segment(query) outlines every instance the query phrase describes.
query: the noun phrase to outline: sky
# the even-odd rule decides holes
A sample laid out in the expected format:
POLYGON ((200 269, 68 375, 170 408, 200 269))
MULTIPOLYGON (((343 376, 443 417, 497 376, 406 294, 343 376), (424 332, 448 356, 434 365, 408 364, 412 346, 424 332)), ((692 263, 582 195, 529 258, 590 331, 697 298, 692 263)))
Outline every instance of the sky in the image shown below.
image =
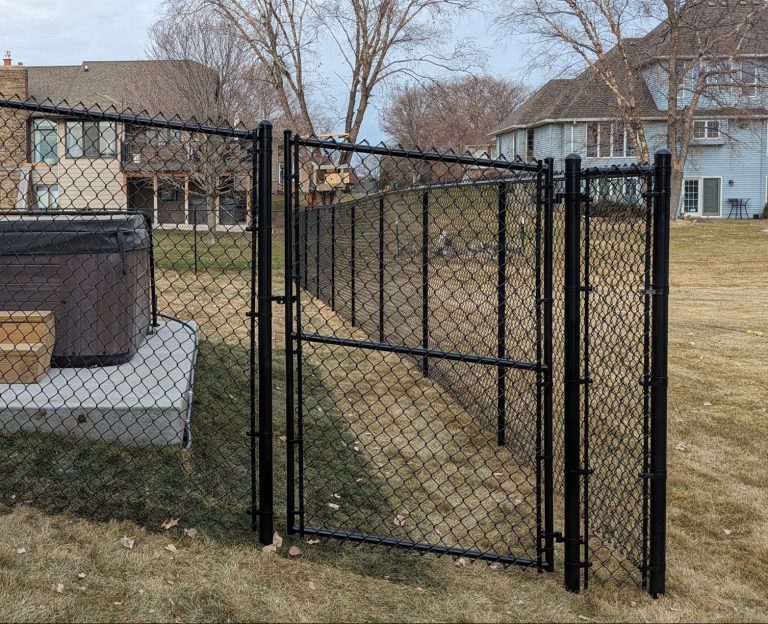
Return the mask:
MULTIPOLYGON (((145 58, 147 28, 160 16, 161 0, 21 0, 0 0, 0 54, 10 49, 15 64, 18 60, 28 65, 77 65, 83 61, 112 60, 131 60, 145 58)), ((542 81, 545 76, 527 74, 525 53, 515 41, 501 38, 493 31, 490 17, 485 13, 478 11, 469 13, 461 19, 461 37, 472 39, 486 51, 488 59, 487 71, 495 75, 524 79, 533 86, 542 81)), ((377 143, 385 138, 379 127, 379 112, 370 108, 360 138, 377 143)), ((339 66, 338 53, 329 46, 319 54, 318 62, 322 64, 322 72, 332 75, 339 66)), ((341 91, 330 86, 326 97, 332 102, 343 100, 341 91)))

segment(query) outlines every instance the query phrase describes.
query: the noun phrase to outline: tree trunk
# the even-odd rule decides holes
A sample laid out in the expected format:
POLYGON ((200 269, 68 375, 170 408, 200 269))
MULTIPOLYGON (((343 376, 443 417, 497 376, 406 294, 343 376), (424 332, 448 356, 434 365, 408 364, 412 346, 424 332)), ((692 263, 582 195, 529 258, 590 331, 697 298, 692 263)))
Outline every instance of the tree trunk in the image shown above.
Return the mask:
POLYGON ((683 189, 683 184, 684 174, 683 170, 673 166, 671 176, 670 218, 675 219, 682 214, 682 209, 680 205, 683 189))
POLYGON ((206 243, 213 246, 216 242, 216 227, 217 223, 216 204, 216 197, 208 195, 210 196, 206 196, 206 210, 208 231, 206 237, 206 243))

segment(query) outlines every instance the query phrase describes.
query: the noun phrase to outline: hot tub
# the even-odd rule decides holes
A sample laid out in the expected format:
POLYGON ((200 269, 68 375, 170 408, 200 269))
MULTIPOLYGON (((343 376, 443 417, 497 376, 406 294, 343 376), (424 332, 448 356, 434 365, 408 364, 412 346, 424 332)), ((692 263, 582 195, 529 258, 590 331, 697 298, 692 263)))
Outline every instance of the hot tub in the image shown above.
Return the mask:
POLYGON ((119 365, 129 361, 144 341, 151 323, 150 294, 150 235, 142 215, 55 215, 13 216, 0 214, 0 311, 52 310, 55 316, 56 334, 52 363, 55 367, 79 367, 119 365))

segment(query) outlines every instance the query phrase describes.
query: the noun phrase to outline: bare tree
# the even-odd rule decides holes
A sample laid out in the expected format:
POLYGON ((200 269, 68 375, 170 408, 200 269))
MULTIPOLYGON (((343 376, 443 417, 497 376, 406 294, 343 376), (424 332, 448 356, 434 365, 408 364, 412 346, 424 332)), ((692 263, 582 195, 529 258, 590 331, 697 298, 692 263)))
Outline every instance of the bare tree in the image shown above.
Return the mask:
MULTIPOLYGON (((282 109, 270 82, 265 79, 258 60, 230 23, 213 11, 189 13, 169 11, 150 28, 148 54, 151 59, 165 62, 145 66, 147 75, 137 77, 136 83, 144 86, 146 101, 154 114, 176 115, 186 119, 192 118, 220 125, 240 125, 253 128, 259 119, 281 117, 282 109)), ((133 139, 143 151, 154 150, 156 158, 175 163, 178 171, 168 172, 164 177, 165 184, 183 185, 192 202, 198 197, 204 201, 209 243, 214 243, 217 214, 222 198, 244 187, 242 179, 249 169, 244 164, 247 154, 242 144, 233 138, 199 132, 183 133, 148 133, 141 131, 133 139)))
POLYGON ((334 42, 347 70, 339 79, 343 82, 346 100, 341 118, 343 132, 350 141, 356 140, 377 88, 385 81, 404 76, 416 77, 430 72, 463 69, 478 62, 480 55, 466 43, 447 50, 443 44, 450 29, 450 20, 457 10, 469 8, 471 0, 169 0, 180 11, 214 10, 236 28, 255 56, 264 67, 290 123, 301 132, 316 134, 318 129, 312 106, 312 96, 321 77, 314 70, 313 56, 320 42, 334 42))
POLYGON ((763 41, 768 23, 768 4, 761 2, 730 2, 717 0, 505 0, 498 20, 503 29, 529 36, 530 50, 539 62, 544 59, 562 72, 586 68, 589 75, 603 82, 612 96, 612 102, 605 102, 606 109, 629 130, 628 137, 639 159, 648 162, 650 155, 648 140, 648 120, 643 117, 639 103, 646 76, 652 78, 663 90, 666 143, 672 154, 673 211, 677 209, 681 195, 684 170, 694 132, 695 117, 700 108, 734 108, 745 90, 766 86, 756 82, 762 77, 749 60, 766 53, 768 46, 763 41), (661 75, 651 75, 652 68, 657 68, 661 75))
POLYGON ((518 81, 482 75, 478 76, 464 75, 422 84, 417 83, 394 88, 388 105, 382 113, 382 128, 392 140, 406 147, 433 147, 441 152, 451 150, 460 153, 469 145, 487 145, 490 141, 490 132, 524 101, 528 93, 527 88, 518 81))

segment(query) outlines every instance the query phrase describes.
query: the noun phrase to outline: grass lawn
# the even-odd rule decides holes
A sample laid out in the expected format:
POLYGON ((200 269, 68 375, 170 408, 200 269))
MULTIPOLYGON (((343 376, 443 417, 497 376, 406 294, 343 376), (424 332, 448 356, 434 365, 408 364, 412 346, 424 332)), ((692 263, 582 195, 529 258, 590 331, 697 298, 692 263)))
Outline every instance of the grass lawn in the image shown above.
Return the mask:
MULTIPOLYGON (((217 537, 204 518, 182 515, 181 526, 164 533, 150 523, 160 522, 150 508, 131 513, 130 501, 125 501, 123 519, 99 522, 65 514, 47 514, 25 505, 0 513, 0 621, 86 620, 91 621, 289 620, 578 621, 768 621, 768 437, 763 433, 768 419, 768 238, 765 222, 721 223, 676 224, 672 233, 672 263, 669 470, 669 556, 668 595, 656 602, 637 589, 595 585, 582 595, 569 595, 561 588, 562 570, 551 576, 528 571, 492 569, 480 563, 459 568, 450 560, 375 549, 287 541, 279 554, 263 553, 252 540, 217 537), (133 550, 120 547, 121 537, 135 537, 133 550), (197 538, 184 537, 182 526, 199 529, 197 538), (287 546, 298 544, 303 554, 290 558, 287 546), (149 530, 133 522, 150 522, 149 530)), ((217 428, 209 423, 209 445, 202 448, 196 475, 204 481, 215 452, 217 428)), ((213 411, 226 396, 202 395, 213 411)), ((212 390, 222 385, 218 379, 200 382, 212 390)), ((148 461, 146 470, 149 477, 158 466, 148 461)), ((229 513, 214 507, 210 513, 229 513)))

